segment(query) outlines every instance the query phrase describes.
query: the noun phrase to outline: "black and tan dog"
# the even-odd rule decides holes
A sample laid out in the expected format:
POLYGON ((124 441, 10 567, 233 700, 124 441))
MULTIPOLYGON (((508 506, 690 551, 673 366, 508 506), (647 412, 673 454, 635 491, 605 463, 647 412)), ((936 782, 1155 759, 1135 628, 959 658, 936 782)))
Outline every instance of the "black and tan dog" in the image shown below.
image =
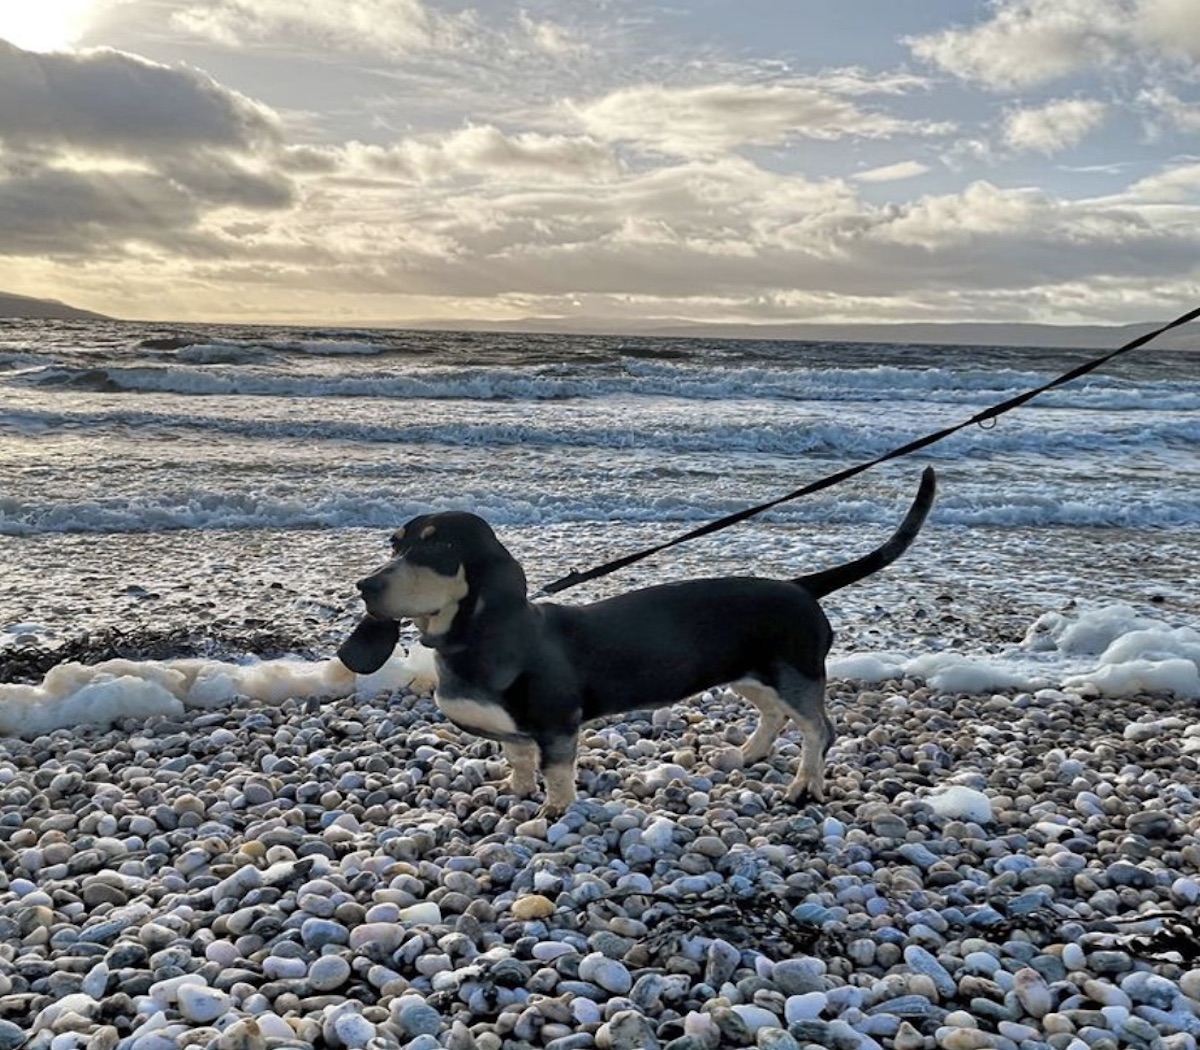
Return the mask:
POLYGON ((870 554, 836 567, 788 581, 747 577, 708 578, 649 587, 583 606, 528 601, 525 573, 484 520, 470 513, 448 512, 416 517, 392 536, 394 558, 357 584, 368 614, 338 652, 345 666, 358 673, 373 673, 388 659, 399 639, 399 620, 414 621, 424 645, 434 650, 438 679, 435 702, 448 719, 467 731, 499 741, 512 767, 510 788, 519 795, 533 794, 539 759, 546 786, 545 814, 560 814, 575 798, 576 753, 580 724, 603 716, 670 704, 710 687, 728 685, 759 708, 762 720, 743 749, 747 765, 762 760, 790 718, 804 734, 799 768, 787 794, 792 800, 823 799, 824 756, 835 735, 825 708, 825 661, 833 633, 817 599, 878 571, 901 556, 917 535, 934 501, 935 475, 928 467, 910 510, 893 536, 870 554))

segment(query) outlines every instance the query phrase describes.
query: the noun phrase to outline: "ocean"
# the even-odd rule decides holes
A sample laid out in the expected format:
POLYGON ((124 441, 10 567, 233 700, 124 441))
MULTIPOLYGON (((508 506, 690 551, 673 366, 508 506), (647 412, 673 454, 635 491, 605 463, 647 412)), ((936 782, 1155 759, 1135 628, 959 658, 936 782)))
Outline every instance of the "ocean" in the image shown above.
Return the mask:
MULTIPOLYGON (((1112 347, 1087 351, 983 347, 8 320, 0 329, 0 646, 52 646, 97 629, 199 629, 229 639, 247 627, 274 626, 310 655, 330 653, 359 610, 352 582, 386 556, 389 531, 415 514, 454 507, 481 513, 522 560, 533 588, 781 494, 965 418, 1112 347)), ((1093 603, 1189 631, 1200 621, 1193 582, 1200 538, 1200 351, 1158 350, 1150 345, 1004 416, 992 428, 973 427, 935 446, 564 595, 559 600, 584 600, 641 583, 716 573, 797 575, 871 548, 898 522, 927 463, 939 471, 939 501, 917 547, 888 573, 828 601, 844 649, 917 653, 951 649, 979 658, 1020 642, 1039 617, 1093 603)))
POLYGON ((937 1045, 1049 1046, 1072 1017, 1108 1045, 1192 1045, 1200 994, 1191 917, 1200 898, 1200 607, 1194 583, 1200 548, 1198 354, 1149 350, 937 447, 557 596, 572 603, 648 582, 727 572, 796 576, 868 551, 893 530, 929 463, 939 472, 939 499, 914 547, 885 571, 822 600, 836 631, 826 706, 837 729, 821 805, 787 802, 801 741, 788 726, 761 762, 740 750, 756 726, 751 706, 727 690, 589 725, 580 736, 577 803, 554 820, 512 789, 498 745, 450 726, 428 694, 428 655, 409 637, 379 673, 355 677, 332 655, 361 612, 353 582, 388 556, 388 534, 413 513, 456 506, 485 514, 539 586, 867 459, 1050 378, 1082 355, 1040 350, 102 324, 0 323, 0 910, 6 927, 0 1039, 41 1045, 430 1047, 748 1045, 890 1046, 911 1035, 937 1045))

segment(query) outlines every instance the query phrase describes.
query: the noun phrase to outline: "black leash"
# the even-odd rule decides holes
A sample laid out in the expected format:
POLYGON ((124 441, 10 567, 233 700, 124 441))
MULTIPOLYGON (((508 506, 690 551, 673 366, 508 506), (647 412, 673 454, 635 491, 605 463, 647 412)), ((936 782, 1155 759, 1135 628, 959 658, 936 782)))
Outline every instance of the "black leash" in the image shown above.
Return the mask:
POLYGON ((1117 357, 1140 347, 1168 331, 1200 318, 1200 306, 1102 356, 1090 360, 1037 387, 996 404, 959 423, 926 435, 870 460, 839 471, 777 498, 730 514, 666 541, 605 563, 583 572, 573 571, 541 589, 538 595, 550 595, 614 572, 682 543, 722 530, 775 507, 833 486, 888 461, 907 455, 936 443, 972 425, 982 425, 1024 404, 1039 395, 1096 370, 1117 357))

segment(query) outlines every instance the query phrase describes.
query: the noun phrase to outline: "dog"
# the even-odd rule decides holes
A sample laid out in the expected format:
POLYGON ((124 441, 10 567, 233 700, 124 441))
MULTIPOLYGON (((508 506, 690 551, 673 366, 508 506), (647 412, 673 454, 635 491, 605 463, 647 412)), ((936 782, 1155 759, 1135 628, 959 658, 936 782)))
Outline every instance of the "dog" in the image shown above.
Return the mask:
POLYGON ((525 571, 482 518, 463 512, 435 513, 414 518, 392 535, 393 558, 357 583, 367 614, 337 653, 349 670, 370 674, 384 664, 398 643, 401 619, 416 624, 422 644, 434 650, 437 673, 436 704, 450 721, 473 734, 499 741, 511 767, 508 789, 523 797, 534 794, 539 765, 546 787, 545 817, 561 815, 575 799, 578 736, 582 723, 627 711, 669 705, 713 686, 728 685, 760 710, 759 724, 742 749, 746 765, 763 760, 790 718, 803 735, 799 766, 787 793, 791 802, 824 801, 824 758, 836 734, 825 707, 825 661, 834 634, 818 600, 891 564, 911 546, 933 505, 936 486, 934 470, 926 468, 913 503, 895 534, 871 553, 838 566, 790 580, 721 576, 651 586, 578 607, 528 599, 525 571))

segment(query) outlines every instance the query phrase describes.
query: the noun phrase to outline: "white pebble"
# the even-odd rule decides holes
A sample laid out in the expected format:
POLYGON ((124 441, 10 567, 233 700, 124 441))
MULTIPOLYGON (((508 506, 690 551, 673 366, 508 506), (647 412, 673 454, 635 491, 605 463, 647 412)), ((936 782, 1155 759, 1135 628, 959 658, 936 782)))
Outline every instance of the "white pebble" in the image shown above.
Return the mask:
POLYGON ((654 850, 662 850, 671 846, 674 841, 674 836, 677 826, 674 822, 666 818, 659 818, 653 821, 642 830, 641 837, 642 844, 654 850))
POLYGON ((1061 957, 1064 965, 1068 971, 1079 971, 1085 968, 1087 961, 1086 951, 1078 944, 1073 942, 1063 946, 1061 957))
POLYGON ((293 979, 305 976, 308 970, 308 966, 302 958, 269 956, 262 962, 263 974, 272 979, 293 979))
POLYGON ((550 962, 564 955, 571 954, 575 951, 570 945, 557 941, 542 941, 534 945, 531 950, 532 955, 541 962, 550 962))
POLYGON ((823 990, 788 996, 785 1002, 785 1019, 789 1025, 798 1021, 818 1018, 828 1004, 828 996, 823 990))
POLYGON ((775 1028, 780 1026, 780 1019, 768 1009, 754 1005, 746 1004, 735 1004, 731 1008, 747 1026, 753 1035, 761 1028, 775 1028))
POLYGON ((240 954, 234 944, 227 940, 217 940, 208 944, 205 948, 205 956, 208 961, 214 962, 223 968, 230 967, 240 958, 240 954))
POLYGON ((409 924, 426 924, 435 925, 442 922, 442 914, 438 905, 434 902, 423 901, 401 910, 399 914, 400 921, 409 924))
POLYGON ((208 1023, 217 1019, 229 1009, 230 1001, 228 995, 218 989, 214 989, 202 984, 182 984, 178 990, 178 1007, 180 1012, 187 1020, 202 1023, 208 1023))
POLYGON ((620 962, 598 952, 586 954, 580 962, 579 973, 581 979, 592 983, 615 995, 626 995, 632 987, 632 977, 628 969, 620 962))
POLYGON ((945 818, 972 821, 979 824, 991 823, 993 819, 993 810, 991 800, 983 792, 960 785, 951 785, 932 793, 925 801, 936 814, 945 818))
POLYGON ((178 1000, 181 988, 188 985, 197 985, 207 987, 202 976, 195 974, 185 974, 156 982, 149 990, 149 995, 155 1004, 164 1009, 175 1004, 178 1000))

